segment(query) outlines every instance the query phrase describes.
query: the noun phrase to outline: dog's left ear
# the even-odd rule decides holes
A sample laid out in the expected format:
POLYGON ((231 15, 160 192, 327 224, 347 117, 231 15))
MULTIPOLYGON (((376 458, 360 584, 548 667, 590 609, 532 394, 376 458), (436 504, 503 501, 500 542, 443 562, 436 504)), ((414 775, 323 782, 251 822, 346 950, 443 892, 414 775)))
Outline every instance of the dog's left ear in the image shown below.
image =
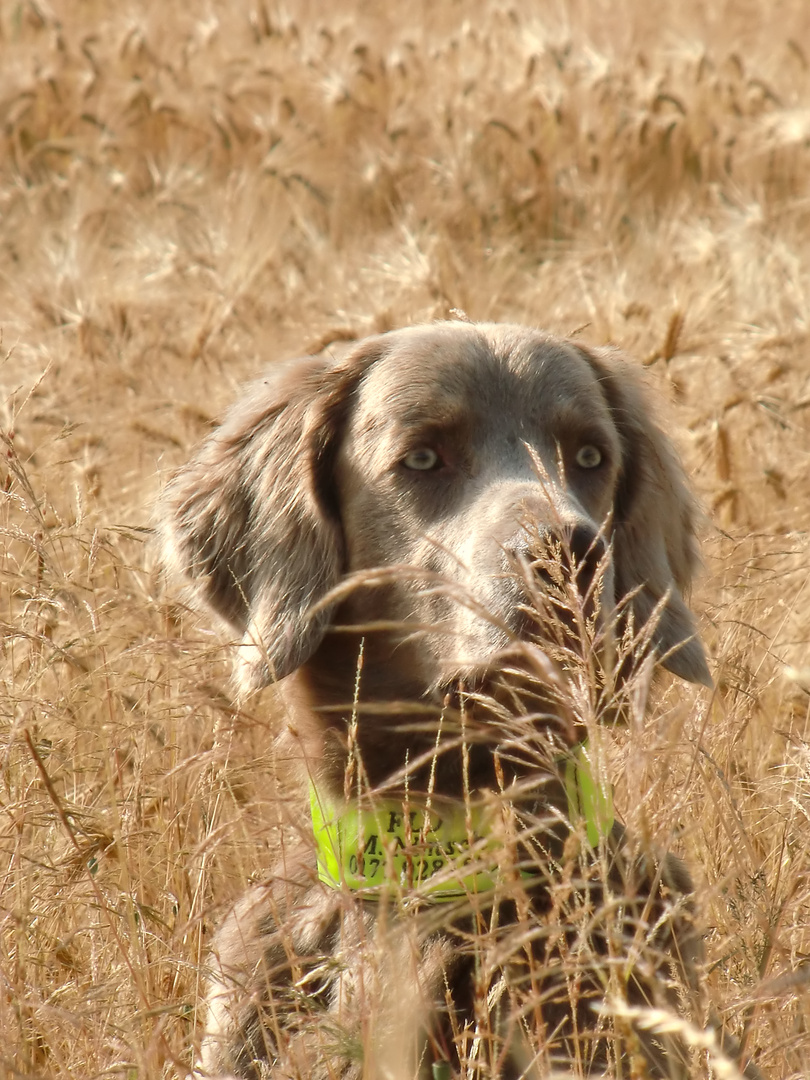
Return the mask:
POLYGON ((682 468, 670 442, 654 422, 639 380, 628 362, 611 349, 587 349, 577 346, 596 373, 622 441, 623 460, 614 512, 614 569, 617 600, 629 596, 637 630, 655 614, 657 622, 652 631, 652 642, 663 666, 683 679, 711 687, 713 683, 691 613, 685 603, 699 559, 695 531, 695 504, 688 490, 682 468))

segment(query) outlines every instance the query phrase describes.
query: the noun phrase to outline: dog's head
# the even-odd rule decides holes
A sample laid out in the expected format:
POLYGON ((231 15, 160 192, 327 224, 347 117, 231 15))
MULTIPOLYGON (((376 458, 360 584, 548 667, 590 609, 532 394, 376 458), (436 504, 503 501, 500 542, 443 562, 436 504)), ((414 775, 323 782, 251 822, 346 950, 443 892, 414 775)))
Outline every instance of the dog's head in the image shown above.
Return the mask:
POLYGON ((606 623, 622 608, 637 630, 650 626, 649 641, 665 667, 689 681, 712 683, 685 599, 696 560, 693 507, 674 450, 654 422, 633 370, 614 352, 590 349, 518 326, 458 322, 411 328, 361 341, 342 361, 315 358, 294 362, 252 386, 169 485, 162 506, 168 560, 196 584, 200 597, 239 634, 242 686, 261 685, 324 658, 324 637, 337 621, 376 642, 391 697, 424 694, 457 674, 480 669, 516 640, 538 629, 526 615, 527 582, 555 591, 555 566, 606 623))

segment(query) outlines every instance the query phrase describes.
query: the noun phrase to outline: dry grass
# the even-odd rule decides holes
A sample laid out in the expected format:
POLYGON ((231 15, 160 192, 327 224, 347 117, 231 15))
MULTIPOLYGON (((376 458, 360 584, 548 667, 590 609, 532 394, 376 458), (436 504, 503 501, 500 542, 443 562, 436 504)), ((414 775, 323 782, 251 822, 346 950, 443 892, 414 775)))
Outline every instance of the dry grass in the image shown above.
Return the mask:
POLYGON ((234 711, 222 645, 160 590, 148 548, 150 507, 161 484, 246 378, 273 360, 335 338, 465 311, 473 318, 513 319, 620 344, 648 365, 706 510, 706 573, 696 597, 718 684, 716 695, 665 685, 647 726, 617 736, 618 801, 630 824, 685 852, 700 881, 716 1002, 774 1079, 810 1075, 810 696, 810 437, 810 9, 804 0, 625 3, 411 3, 399 18, 375 3, 242 0, 160 4, 20 0, 0 6, 0 285, 2 438, 2 674, 0 1070, 13 1077, 157 1076, 188 1063, 198 1021, 201 958, 207 934, 226 903, 267 867, 280 825, 272 791, 270 694, 234 711))

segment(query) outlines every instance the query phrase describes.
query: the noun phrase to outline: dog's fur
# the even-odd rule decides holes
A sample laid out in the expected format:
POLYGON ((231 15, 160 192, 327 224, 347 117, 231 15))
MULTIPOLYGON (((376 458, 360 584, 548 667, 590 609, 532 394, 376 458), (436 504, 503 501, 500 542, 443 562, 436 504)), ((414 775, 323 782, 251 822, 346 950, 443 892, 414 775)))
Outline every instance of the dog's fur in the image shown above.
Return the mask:
POLYGON ((689 876, 676 858, 633 854, 619 824, 596 852, 573 844, 551 746, 567 747, 655 660, 684 680, 712 684, 686 599, 696 559, 693 506, 672 447, 652 419, 637 377, 620 356, 517 326, 455 322, 406 329, 361 341, 338 362, 326 356, 297 361, 252 386, 169 486, 161 508, 168 559, 239 636, 237 675, 244 691, 283 679, 299 757, 318 789, 337 801, 362 780, 363 790, 438 795, 462 802, 485 794, 521 809, 522 846, 539 862, 535 874, 482 903, 423 905, 366 901, 317 881, 311 843, 240 901, 216 936, 202 1073, 245 1077, 428 1076, 432 1060, 447 1060, 468 1076, 545 1076, 554 1061, 591 1076, 618 1062, 664 1077, 689 1075, 689 1054, 681 1039, 649 1032, 634 1008, 696 1009, 699 942, 691 916, 689 876), (579 661, 587 668, 594 705, 588 718, 566 689, 579 661), (612 1001, 612 1021, 595 1007, 612 1001))

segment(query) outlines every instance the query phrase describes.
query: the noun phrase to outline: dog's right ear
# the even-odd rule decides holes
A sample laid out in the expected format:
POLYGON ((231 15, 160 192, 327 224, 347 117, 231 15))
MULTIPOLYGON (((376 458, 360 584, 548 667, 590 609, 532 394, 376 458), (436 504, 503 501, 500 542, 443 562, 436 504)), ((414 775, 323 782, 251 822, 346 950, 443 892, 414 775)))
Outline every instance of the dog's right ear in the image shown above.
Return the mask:
POLYGON ((168 485, 158 505, 165 563, 192 583, 199 598, 241 636, 236 672, 241 689, 250 690, 284 677, 307 660, 319 645, 331 617, 329 609, 311 610, 339 581, 344 559, 339 512, 331 482, 331 466, 354 389, 383 349, 378 339, 368 339, 337 366, 317 357, 298 361, 253 384, 168 485))

